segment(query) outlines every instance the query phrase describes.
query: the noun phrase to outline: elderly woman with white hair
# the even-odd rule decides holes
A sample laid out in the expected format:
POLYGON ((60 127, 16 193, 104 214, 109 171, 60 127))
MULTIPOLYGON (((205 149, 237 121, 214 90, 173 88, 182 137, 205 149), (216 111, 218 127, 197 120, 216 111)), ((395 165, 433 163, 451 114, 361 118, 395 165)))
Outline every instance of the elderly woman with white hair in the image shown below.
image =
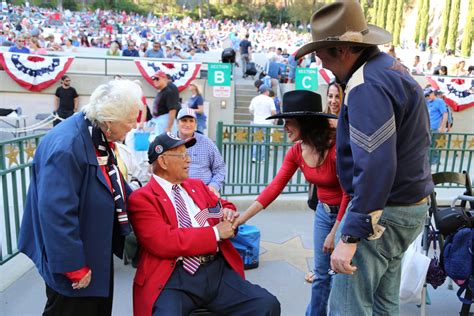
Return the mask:
POLYGON ((42 139, 36 151, 31 170, 31 180, 21 227, 18 248, 33 261, 46 284, 47 301, 43 315, 112 315, 113 278, 113 253, 122 258, 124 238, 130 231, 127 214, 126 201, 130 190, 117 166, 117 161, 113 150, 114 142, 123 140, 128 132, 135 126, 141 99, 141 91, 137 84, 127 80, 115 80, 99 86, 92 94, 89 103, 82 110, 54 128, 42 139))

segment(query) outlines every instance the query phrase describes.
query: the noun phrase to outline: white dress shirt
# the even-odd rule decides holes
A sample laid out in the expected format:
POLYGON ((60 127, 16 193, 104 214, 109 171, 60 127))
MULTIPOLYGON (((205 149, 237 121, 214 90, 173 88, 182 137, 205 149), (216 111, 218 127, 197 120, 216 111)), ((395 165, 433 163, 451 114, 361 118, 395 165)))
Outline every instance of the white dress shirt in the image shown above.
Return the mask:
MULTIPOLYGON (((180 193, 185 203, 187 211, 192 223, 192 227, 201 227, 196 220, 195 217, 201 210, 199 208, 185 190, 184 190, 182 186, 178 184, 181 189, 180 193)), ((173 184, 170 182, 154 174, 153 177, 163 189, 169 197, 175 208, 175 213, 176 211, 176 206, 174 196, 172 189, 173 184)), ((213 228, 217 241, 221 241, 220 240, 218 229, 214 226, 213 228)), ((208 227, 209 225, 207 221, 204 223, 204 227, 208 227)), ((176 212, 177 219, 178 215, 176 212)))

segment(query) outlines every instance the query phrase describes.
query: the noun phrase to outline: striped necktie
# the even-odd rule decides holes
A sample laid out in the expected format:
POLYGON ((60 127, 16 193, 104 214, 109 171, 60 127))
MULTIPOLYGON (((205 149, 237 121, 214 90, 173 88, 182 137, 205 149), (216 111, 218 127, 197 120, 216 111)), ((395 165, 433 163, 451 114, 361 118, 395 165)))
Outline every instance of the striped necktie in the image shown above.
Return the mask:
MULTIPOLYGON (((177 214, 179 225, 179 227, 184 228, 192 227, 192 223, 186 207, 186 205, 180 193, 181 189, 178 185, 173 185, 172 190, 174 194, 174 198, 177 214)), ((200 262, 199 258, 196 256, 192 256, 188 257, 183 257, 183 267, 186 271, 192 275, 194 275, 198 268, 199 268, 200 262)))

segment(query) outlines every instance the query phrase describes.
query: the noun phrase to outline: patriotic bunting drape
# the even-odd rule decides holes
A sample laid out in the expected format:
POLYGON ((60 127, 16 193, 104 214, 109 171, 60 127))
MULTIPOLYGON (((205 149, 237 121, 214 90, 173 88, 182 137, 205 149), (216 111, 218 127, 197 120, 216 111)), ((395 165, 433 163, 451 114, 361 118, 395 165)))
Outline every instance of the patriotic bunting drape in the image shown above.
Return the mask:
POLYGON ((40 91, 50 86, 59 80, 67 71, 74 59, 74 57, 56 57, 14 53, 4 52, 0 54, 0 63, 9 76, 21 86, 31 91, 40 91))
POLYGON ((154 87, 153 82, 151 78, 156 72, 160 70, 171 76, 173 82, 178 88, 180 92, 189 86, 189 85, 197 76, 199 72, 201 65, 200 63, 188 62, 162 62, 142 60, 134 60, 140 72, 146 81, 150 83, 154 87))
POLYGON ((441 90, 444 94, 444 98, 446 103, 456 112, 464 110, 474 105, 474 78, 464 77, 466 78, 460 78, 437 76, 427 76, 426 78, 429 83, 433 88, 437 90, 441 90))

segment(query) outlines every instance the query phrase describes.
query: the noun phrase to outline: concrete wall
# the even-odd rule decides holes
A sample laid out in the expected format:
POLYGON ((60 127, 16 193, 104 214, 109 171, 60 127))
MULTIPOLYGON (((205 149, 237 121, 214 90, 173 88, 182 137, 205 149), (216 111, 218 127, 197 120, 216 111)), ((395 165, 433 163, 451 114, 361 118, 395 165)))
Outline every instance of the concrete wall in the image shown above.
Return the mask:
MULTIPOLYGON (((0 71, 0 108, 11 108, 22 107, 23 114, 27 116, 26 121, 27 126, 36 123, 35 116, 40 113, 52 113, 54 105, 54 93, 59 84, 56 84, 40 92, 31 92, 21 87, 7 75, 4 71, 0 71)), ((221 120, 230 125, 233 121, 234 109, 234 89, 231 90, 231 97, 225 99, 213 97, 213 88, 207 85, 207 80, 203 79, 197 79, 193 82, 198 85, 205 100, 209 102, 208 133, 211 138, 215 140, 215 127, 218 120, 221 120), (221 101, 226 101, 226 108, 221 108, 221 101)), ((82 74, 75 74, 71 72, 70 77, 72 81, 72 86, 75 87, 79 95, 79 105, 86 105, 91 94, 97 86, 106 82, 113 78, 110 76, 82 74)), ((141 81, 144 94, 147 98, 148 105, 152 105, 155 96, 158 91, 143 79, 133 63, 118 63, 114 65, 109 60, 109 68, 116 73, 120 70, 120 74, 129 73, 131 75, 124 75, 125 78, 141 81), (135 69, 128 67, 132 65, 135 69), (124 69, 123 73, 120 69, 124 69)), ((179 94, 185 102, 190 96, 190 91, 186 90, 179 94)), ((85 64, 83 70, 91 68, 95 72, 101 71, 98 68, 90 67, 85 64)), ((0 128, 10 127, 0 121, 0 128)), ((85 61, 77 58, 73 65, 78 61, 85 61)), ((4 139, 9 135, 2 135, 4 139)))

